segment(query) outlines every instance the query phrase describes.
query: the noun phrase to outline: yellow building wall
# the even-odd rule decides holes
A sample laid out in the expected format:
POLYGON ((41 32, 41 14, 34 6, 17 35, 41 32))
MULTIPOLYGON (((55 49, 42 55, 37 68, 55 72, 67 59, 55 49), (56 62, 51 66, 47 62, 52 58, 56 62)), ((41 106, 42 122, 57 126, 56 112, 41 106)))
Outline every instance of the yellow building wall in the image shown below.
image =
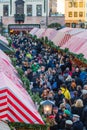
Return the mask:
POLYGON ((52 13, 56 13, 57 11, 57 0, 49 0, 49 8, 51 9, 52 13))
POLYGON ((75 23, 84 22, 85 20, 85 0, 65 0, 65 23, 75 23), (83 17, 82 15, 83 12, 83 17))

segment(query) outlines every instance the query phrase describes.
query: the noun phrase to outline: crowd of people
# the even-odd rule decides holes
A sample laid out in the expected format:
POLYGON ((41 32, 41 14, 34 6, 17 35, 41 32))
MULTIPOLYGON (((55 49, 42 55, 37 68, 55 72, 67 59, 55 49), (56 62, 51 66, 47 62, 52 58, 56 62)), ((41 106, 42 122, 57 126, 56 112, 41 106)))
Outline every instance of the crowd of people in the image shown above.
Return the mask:
POLYGON ((15 50, 16 66, 20 67, 24 71, 24 75, 29 79, 30 83, 30 88, 33 94, 34 93, 39 93, 39 95, 42 99, 43 100, 47 100, 47 99, 52 101, 56 104, 53 106, 53 110, 52 113, 54 120, 54 125, 50 126, 50 130, 83 130, 84 125, 86 130, 87 130, 87 68, 83 67, 79 68, 78 64, 73 66, 72 62, 73 58, 69 55, 66 53, 58 52, 53 49, 49 47, 44 46, 44 44, 39 40, 33 40, 30 36, 24 35, 19 35, 15 34, 10 36, 12 40, 12 45, 15 50))

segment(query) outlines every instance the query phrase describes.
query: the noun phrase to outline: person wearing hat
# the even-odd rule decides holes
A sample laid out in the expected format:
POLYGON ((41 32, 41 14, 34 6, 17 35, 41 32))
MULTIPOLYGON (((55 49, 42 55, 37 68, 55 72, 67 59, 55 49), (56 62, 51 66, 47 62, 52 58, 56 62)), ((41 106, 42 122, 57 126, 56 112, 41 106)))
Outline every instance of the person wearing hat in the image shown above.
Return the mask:
POLYGON ((74 130, 72 128, 73 124, 72 120, 66 120, 65 125, 65 130, 74 130))
POLYGON ((76 114, 73 114, 73 130, 83 130, 83 124, 80 120, 80 116, 76 114))
POLYGON ((58 123, 58 128, 61 129, 65 129, 65 124, 66 120, 70 120, 71 118, 71 114, 69 110, 65 109, 63 113, 59 113, 58 117, 56 122, 58 123))
POLYGON ((83 89, 86 90, 87 90, 87 84, 84 84, 83 89))
POLYGON ((70 116, 71 114, 69 110, 65 109, 64 112, 64 113, 66 116, 70 116))

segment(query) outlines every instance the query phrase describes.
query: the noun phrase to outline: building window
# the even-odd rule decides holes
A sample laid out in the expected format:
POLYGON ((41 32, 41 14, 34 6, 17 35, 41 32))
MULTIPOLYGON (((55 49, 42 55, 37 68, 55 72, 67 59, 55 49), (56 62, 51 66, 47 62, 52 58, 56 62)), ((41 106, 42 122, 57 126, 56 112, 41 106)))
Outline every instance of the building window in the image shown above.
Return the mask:
POLYGON ((78 13, 76 12, 74 12, 74 17, 78 17, 78 13))
POLYGON ((69 17, 72 17, 72 12, 69 12, 69 17))
POLYGON ((70 23, 66 23, 66 26, 69 27, 70 27, 70 23))
POLYGON ((22 0, 18 0, 15 2, 16 10, 16 14, 24 14, 24 1, 22 0))
POLYGON ((27 5, 27 16, 32 16, 32 5, 27 5))
POLYGON ((71 24, 72 28, 76 28, 76 23, 73 23, 71 24))
POLYGON ((83 2, 79 2, 79 7, 83 7, 83 2))
POLYGON ((83 17, 83 12, 79 12, 79 17, 83 17))
POLYGON ((78 2, 74 2, 74 7, 78 8, 76 7, 78 7, 78 2))
POLYGON ((72 2, 69 2, 68 5, 68 7, 72 7, 72 2))
POLYGON ((38 16, 42 16, 42 5, 37 5, 36 7, 37 13, 36 11, 37 15, 38 16))
POLYGON ((24 14, 24 9, 23 5, 19 4, 21 5, 17 5, 16 9, 16 13, 19 14, 24 14))
POLYGON ((7 5, 3 5, 3 16, 8 16, 9 14, 9 6, 7 5))

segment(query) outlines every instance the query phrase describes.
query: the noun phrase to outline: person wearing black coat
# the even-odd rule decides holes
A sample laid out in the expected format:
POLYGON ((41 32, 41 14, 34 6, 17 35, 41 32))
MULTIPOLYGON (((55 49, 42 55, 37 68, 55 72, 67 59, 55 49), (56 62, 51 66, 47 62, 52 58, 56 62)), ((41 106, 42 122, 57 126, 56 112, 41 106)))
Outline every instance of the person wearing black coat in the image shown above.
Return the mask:
POLYGON ((83 123, 80 121, 76 121, 78 122, 74 122, 73 125, 73 130, 83 130, 83 123))
POLYGON ((65 125, 65 130, 73 130, 72 125, 73 127, 73 123, 72 120, 66 120, 65 125))
POLYGON ((57 122, 58 126, 59 129, 64 130, 65 130, 66 119, 67 120, 71 120, 71 115, 70 110, 69 112, 66 108, 61 114, 60 112, 56 115, 55 120, 57 122))
POLYGON ((61 89, 59 89, 57 94, 54 95, 54 98, 55 104, 58 108, 63 101, 64 95, 62 93, 61 89))
POLYGON ((76 114, 80 116, 80 120, 82 121, 82 113, 84 106, 83 105, 83 101, 81 99, 77 99, 75 104, 73 104, 75 105, 71 107, 71 110, 73 114, 76 114))
POLYGON ((76 70, 72 73, 72 78, 79 77, 80 77, 80 70, 78 66, 74 69, 76 70))
POLYGON ((73 130, 83 130, 83 124, 80 120, 80 116, 75 114, 73 116, 73 130))
POLYGON ((86 128, 86 130, 87 130, 87 106, 85 106, 82 113, 82 119, 84 124, 86 128))

